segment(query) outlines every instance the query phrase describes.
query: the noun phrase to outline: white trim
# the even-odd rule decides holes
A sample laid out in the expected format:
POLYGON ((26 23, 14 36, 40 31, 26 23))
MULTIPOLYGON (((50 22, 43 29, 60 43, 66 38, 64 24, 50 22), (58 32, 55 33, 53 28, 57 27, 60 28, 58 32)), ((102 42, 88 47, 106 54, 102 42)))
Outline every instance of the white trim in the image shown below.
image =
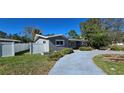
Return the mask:
POLYGON ((65 40, 60 39, 56 39, 55 42, 55 46, 65 46, 65 40), (57 45, 57 41, 63 41, 63 45, 57 45))
POLYGON ((36 36, 42 37, 47 39, 48 38, 60 36, 64 36, 65 38, 65 36, 61 34, 49 36, 47 36, 36 34, 36 36))

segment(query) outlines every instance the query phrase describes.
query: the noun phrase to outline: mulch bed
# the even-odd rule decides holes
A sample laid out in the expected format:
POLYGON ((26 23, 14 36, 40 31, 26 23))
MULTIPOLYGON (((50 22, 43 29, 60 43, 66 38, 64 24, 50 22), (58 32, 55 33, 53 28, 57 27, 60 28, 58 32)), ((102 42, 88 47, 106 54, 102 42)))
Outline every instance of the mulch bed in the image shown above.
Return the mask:
POLYGON ((116 62, 120 61, 124 61, 124 58, 110 58, 110 60, 114 61, 118 61, 116 62))
POLYGON ((116 55, 111 55, 109 56, 108 54, 108 58, 106 55, 104 58, 106 60, 114 62, 124 62, 124 56, 116 55))

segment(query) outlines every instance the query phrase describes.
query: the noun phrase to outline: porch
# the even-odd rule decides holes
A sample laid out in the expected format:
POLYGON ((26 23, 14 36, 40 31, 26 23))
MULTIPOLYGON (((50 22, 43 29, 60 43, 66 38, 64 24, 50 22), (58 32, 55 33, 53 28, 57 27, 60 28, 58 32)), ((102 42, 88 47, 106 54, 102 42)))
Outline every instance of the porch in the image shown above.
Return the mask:
POLYGON ((78 39, 69 39, 68 42, 68 47, 71 48, 76 49, 80 47, 84 44, 83 41, 84 40, 78 39))

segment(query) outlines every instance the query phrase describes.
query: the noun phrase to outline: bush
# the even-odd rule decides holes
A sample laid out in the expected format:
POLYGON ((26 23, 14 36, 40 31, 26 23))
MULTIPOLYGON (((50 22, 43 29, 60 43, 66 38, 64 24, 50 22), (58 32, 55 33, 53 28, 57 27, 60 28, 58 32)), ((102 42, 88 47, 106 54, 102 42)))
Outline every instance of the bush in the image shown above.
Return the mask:
POLYGON ((67 54, 69 54, 73 53, 73 49, 69 48, 65 48, 61 50, 53 53, 50 55, 50 59, 56 61, 60 58, 67 54))
POLYGON ((110 47, 112 49, 110 50, 120 51, 124 51, 124 46, 114 45, 110 47))
POLYGON ((65 48, 60 51, 62 53, 63 57, 64 55, 73 53, 73 49, 69 48, 65 48))
POLYGON ((50 55, 50 59, 56 61, 60 58, 63 57, 62 53, 58 51, 59 52, 55 52, 50 55))
POLYGON ((90 47, 80 47, 79 50, 82 51, 89 51, 94 50, 90 47))

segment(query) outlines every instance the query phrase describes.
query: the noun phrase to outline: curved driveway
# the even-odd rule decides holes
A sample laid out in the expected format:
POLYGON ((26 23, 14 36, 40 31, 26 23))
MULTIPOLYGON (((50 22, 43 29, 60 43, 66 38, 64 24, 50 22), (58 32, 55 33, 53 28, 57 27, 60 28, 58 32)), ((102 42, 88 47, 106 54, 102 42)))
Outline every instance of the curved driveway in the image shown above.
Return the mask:
POLYGON ((105 75, 105 73, 98 67, 94 64, 92 59, 95 55, 102 54, 124 54, 124 52, 110 51, 103 51, 99 50, 96 50, 92 51, 74 51, 76 52, 68 55, 66 55, 58 60, 52 69, 50 70, 49 75, 105 75))

